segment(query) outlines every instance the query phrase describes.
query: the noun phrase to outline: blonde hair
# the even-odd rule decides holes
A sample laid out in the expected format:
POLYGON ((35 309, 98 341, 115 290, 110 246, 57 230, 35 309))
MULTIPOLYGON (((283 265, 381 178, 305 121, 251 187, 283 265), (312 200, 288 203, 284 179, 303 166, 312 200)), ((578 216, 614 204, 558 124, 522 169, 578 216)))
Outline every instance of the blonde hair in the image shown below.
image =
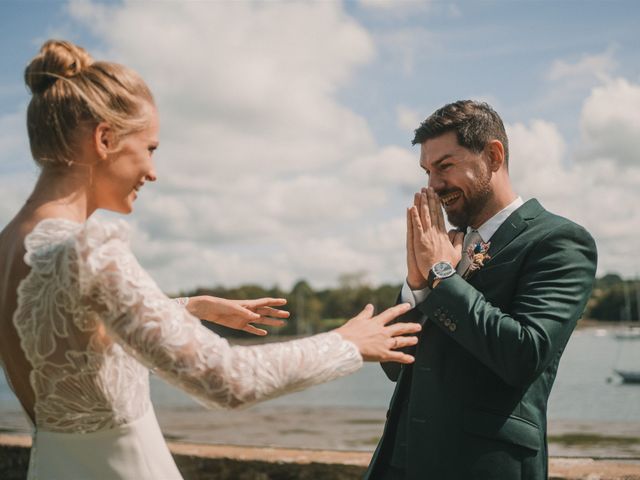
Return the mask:
POLYGON ((67 41, 49 40, 42 45, 38 55, 32 59, 25 71, 25 81, 32 94, 27 113, 27 125, 31 151, 34 159, 40 166, 58 166, 71 164, 80 134, 88 128, 92 130, 100 121, 109 124, 119 138, 145 128, 149 121, 146 106, 154 103, 152 93, 139 75, 127 67, 112 62, 95 62, 86 50, 67 41))

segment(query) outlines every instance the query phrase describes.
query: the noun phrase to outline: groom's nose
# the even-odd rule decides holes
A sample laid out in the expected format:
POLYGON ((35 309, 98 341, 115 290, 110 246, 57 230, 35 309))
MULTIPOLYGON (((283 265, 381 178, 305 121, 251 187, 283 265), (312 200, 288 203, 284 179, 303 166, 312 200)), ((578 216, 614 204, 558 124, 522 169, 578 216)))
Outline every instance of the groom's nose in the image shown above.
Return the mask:
POLYGON ((433 172, 432 172, 429 176, 427 184, 428 187, 432 187, 436 193, 442 191, 445 185, 443 180, 442 179, 437 173, 433 172))

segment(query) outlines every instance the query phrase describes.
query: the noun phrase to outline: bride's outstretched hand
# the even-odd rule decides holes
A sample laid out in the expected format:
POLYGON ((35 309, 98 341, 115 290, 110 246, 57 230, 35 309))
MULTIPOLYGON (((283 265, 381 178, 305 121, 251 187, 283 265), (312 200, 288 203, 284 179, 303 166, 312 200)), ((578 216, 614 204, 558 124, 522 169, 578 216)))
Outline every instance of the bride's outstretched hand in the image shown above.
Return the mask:
POLYGON ((279 327, 285 324, 284 320, 290 316, 289 312, 278 309, 287 303, 286 299, 280 298, 262 298, 250 300, 232 300, 210 296, 190 297, 187 307, 190 313, 201 319, 231 328, 262 336, 267 335, 267 331, 257 327, 253 324, 279 327))
POLYGON ((356 316, 334 331, 339 333, 346 339, 354 343, 358 348, 365 361, 373 361, 386 362, 390 361, 407 364, 413 363, 414 357, 397 350, 409 346, 416 345, 418 340, 416 336, 405 336, 421 331, 421 326, 417 323, 396 323, 389 325, 394 319, 410 310, 411 306, 405 303, 397 305, 386 310, 375 316, 373 306, 369 304, 356 316))

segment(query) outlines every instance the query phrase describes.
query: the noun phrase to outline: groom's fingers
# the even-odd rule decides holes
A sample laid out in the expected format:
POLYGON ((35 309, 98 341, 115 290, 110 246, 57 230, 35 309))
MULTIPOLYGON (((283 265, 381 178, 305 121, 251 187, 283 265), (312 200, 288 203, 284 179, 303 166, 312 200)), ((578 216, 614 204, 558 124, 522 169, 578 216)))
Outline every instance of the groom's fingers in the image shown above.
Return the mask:
POLYGON ((458 249, 462 250, 464 238, 464 233, 459 231, 456 231, 453 237, 452 243, 455 248, 458 249))
POLYGON ((433 188, 429 186, 428 193, 430 202, 430 206, 432 206, 433 212, 432 216, 434 224, 438 228, 443 232, 447 231, 446 230, 443 211, 439 197, 433 188))
POLYGON ((424 230, 428 230, 432 225, 433 220, 430 215, 429 210, 430 209, 428 199, 425 191, 423 190, 421 194, 420 217, 422 225, 424 230))
POLYGON ((407 209, 407 223, 406 244, 408 264, 415 260, 415 254, 413 244, 413 224, 411 216, 411 209, 407 209))
POLYGON ((421 192, 418 192, 414 194, 414 205, 417 209, 418 208, 420 207, 421 199, 421 192))
POLYGON ((410 208, 410 215, 412 223, 412 228, 414 239, 415 243, 416 238, 423 234, 423 227, 417 207, 414 206, 410 208))
POLYGON ((440 228, 439 207, 437 204, 437 199, 434 191, 430 186, 427 190, 426 194, 429 213, 433 227, 440 228))

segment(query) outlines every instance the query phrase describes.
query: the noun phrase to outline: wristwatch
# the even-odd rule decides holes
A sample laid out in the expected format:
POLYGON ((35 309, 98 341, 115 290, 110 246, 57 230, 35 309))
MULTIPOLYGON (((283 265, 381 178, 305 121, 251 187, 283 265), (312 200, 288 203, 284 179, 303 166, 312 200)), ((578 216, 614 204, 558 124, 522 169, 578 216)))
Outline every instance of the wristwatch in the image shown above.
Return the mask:
POLYGON ((427 280, 427 284, 428 288, 432 289, 442 280, 451 277, 457 272, 449 262, 441 261, 434 264, 430 270, 428 276, 427 280))

